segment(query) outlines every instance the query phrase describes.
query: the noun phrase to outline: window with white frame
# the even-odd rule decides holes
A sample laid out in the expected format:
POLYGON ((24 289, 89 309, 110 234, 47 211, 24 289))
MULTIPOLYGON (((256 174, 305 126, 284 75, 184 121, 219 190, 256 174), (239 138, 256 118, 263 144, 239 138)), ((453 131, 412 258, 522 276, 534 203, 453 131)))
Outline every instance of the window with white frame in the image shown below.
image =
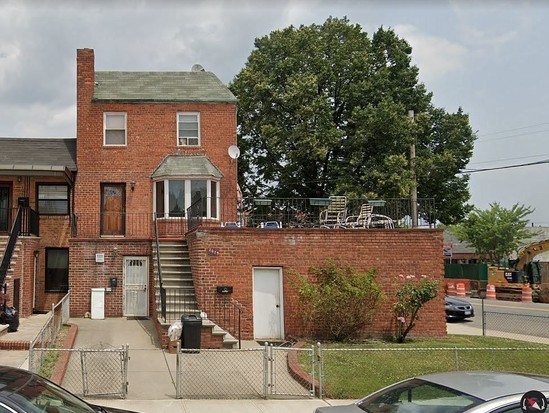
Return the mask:
POLYGON ((127 113, 104 113, 104 146, 125 146, 127 143, 127 113))
POLYGON ((209 180, 171 179, 161 180, 156 182, 154 188, 154 202, 156 215, 161 218, 178 217, 187 217, 187 208, 193 206, 193 210, 198 212, 198 215, 209 218, 218 219, 219 203, 219 185, 217 181, 209 180))
POLYGON ((37 184, 37 208, 40 215, 69 215, 69 186, 62 184, 37 184))
POLYGON ((200 118, 199 113, 183 112, 177 114, 177 146, 196 146, 200 145, 200 118))

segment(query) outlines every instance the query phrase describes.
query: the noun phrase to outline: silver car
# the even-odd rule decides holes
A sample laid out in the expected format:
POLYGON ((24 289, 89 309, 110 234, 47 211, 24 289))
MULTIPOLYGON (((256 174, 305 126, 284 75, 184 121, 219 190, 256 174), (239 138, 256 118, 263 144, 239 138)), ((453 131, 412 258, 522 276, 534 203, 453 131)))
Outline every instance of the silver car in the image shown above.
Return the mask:
POLYGON ((549 377, 515 373, 489 372, 462 372, 439 373, 416 377, 394 384, 378 391, 351 405, 324 407, 316 408, 315 413, 456 413, 460 412, 475 413, 495 412, 499 413, 544 412, 547 406, 546 398, 549 394, 549 377))

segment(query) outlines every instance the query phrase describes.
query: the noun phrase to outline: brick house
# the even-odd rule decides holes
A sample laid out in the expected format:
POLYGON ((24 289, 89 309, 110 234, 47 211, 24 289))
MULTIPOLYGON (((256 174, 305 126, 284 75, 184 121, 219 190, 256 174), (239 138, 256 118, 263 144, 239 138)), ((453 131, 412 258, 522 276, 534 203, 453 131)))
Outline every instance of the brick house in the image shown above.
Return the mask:
MULTIPOLYGON (((322 265, 328 258, 341 259, 360 270, 376 269, 386 294, 391 297, 396 290, 395 278, 400 272, 425 274, 438 279, 443 277, 443 232, 437 229, 425 230, 397 229, 339 230, 314 228, 281 228, 274 230, 222 225, 238 221, 241 213, 234 148, 236 144, 236 99, 214 74, 196 66, 188 72, 95 72, 93 49, 79 49, 77 53, 77 139, 42 140, 52 146, 65 144, 65 151, 22 151, 23 142, 34 148, 30 140, 16 139, 10 144, 23 160, 39 155, 46 158, 41 169, 28 164, 25 173, 13 173, 18 168, 0 163, 0 194, 6 192, 0 207, 15 208, 20 197, 38 214, 41 232, 20 237, 22 256, 11 260, 13 287, 7 292, 24 317, 35 311, 47 311, 69 288, 71 292, 71 317, 94 316, 94 310, 104 317, 151 317, 165 326, 185 313, 205 311, 209 318, 226 329, 227 312, 237 311, 243 339, 277 339, 303 335, 304 327, 297 310, 297 296, 289 281, 290 272, 308 273, 310 267, 322 265), (66 282, 53 291, 48 287, 58 278, 66 282)), ((442 295, 428 305, 415 331, 417 335, 442 336, 446 334, 442 295)), ((378 318, 366 335, 390 335, 394 328, 390 299, 379 313, 389 315, 378 318)))

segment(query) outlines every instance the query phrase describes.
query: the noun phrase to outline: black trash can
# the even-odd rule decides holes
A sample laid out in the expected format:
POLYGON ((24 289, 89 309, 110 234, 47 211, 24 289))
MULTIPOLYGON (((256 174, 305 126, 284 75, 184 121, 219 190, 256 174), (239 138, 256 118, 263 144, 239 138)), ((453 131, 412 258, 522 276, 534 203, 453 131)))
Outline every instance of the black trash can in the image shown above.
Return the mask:
POLYGON ((17 332, 19 325, 19 315, 17 310, 15 307, 11 307, 4 305, 0 305, 0 324, 8 324, 8 332, 17 332))
POLYGON ((183 352, 194 352, 198 353, 200 348, 201 342, 201 332, 202 320, 200 316, 195 314, 188 314, 181 317, 182 324, 181 347, 183 352))

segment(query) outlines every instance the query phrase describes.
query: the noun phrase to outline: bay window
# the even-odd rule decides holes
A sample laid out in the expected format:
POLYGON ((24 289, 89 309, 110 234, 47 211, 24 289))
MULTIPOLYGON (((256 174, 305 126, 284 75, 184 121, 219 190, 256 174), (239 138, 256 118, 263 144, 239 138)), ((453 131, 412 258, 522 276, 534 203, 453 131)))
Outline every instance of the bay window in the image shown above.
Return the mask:
POLYGON ((199 211, 200 216, 215 219, 219 218, 218 214, 219 190, 218 182, 212 180, 182 179, 168 179, 156 181, 154 187, 154 199, 155 210, 157 217, 186 217, 186 211, 191 205, 199 211))

